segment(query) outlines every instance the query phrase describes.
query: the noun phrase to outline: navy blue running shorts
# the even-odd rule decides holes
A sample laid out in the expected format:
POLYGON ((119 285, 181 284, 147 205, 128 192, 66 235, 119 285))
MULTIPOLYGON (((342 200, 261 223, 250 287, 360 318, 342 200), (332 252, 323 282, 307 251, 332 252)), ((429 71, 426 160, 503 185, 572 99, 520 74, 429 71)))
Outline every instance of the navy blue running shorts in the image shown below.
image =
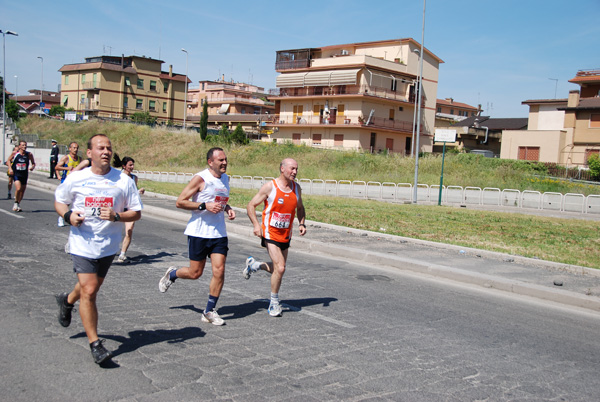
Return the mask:
POLYGON ((227 256, 228 250, 228 237, 216 238, 203 238, 191 236, 188 236, 188 251, 189 259, 193 261, 204 261, 209 256, 214 253, 227 256))

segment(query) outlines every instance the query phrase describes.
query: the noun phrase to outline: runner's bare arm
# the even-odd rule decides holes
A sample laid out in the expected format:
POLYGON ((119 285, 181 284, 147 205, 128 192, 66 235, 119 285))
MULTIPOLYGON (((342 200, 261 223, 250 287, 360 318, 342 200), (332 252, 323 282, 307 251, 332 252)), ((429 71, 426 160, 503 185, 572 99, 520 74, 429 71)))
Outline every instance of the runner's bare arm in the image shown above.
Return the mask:
POLYGON ((256 207, 266 200, 268 196, 272 189, 272 182, 270 181, 263 185, 259 191, 251 200, 247 206, 247 214, 252 223, 254 227, 253 232, 255 236, 260 237, 262 236, 262 229, 260 224, 256 215, 256 207))

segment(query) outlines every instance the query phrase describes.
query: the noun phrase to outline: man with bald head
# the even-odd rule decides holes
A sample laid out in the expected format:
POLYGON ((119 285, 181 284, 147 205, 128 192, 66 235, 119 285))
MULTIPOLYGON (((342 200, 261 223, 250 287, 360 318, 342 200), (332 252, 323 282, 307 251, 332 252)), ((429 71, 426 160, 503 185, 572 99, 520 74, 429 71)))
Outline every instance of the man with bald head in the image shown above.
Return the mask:
POLYGON ((261 245, 267 249, 272 262, 258 262, 251 256, 247 258, 243 274, 247 280, 251 275, 261 269, 271 273, 271 299, 268 311, 269 315, 273 317, 281 316, 282 310, 279 300, 279 292, 286 267, 287 256, 292 234, 293 223, 296 213, 298 218, 300 235, 304 236, 306 232, 305 217, 305 211, 301 196, 301 188, 295 181, 298 170, 298 163, 294 159, 288 158, 282 161, 280 165, 280 176, 264 184, 256 195, 252 198, 247 207, 247 213, 254 226, 253 234, 261 239, 261 245), (264 203, 264 209, 262 213, 262 220, 259 224, 256 214, 256 208, 260 203, 264 203))

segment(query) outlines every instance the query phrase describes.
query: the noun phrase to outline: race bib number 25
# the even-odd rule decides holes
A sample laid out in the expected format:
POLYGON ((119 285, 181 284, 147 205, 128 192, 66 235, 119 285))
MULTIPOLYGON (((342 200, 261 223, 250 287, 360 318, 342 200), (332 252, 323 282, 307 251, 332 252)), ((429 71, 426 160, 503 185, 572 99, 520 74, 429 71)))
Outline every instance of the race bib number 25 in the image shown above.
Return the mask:
POLYGON ((86 217, 100 217, 101 207, 113 207, 114 205, 112 197, 85 197, 85 209, 84 207, 86 217))

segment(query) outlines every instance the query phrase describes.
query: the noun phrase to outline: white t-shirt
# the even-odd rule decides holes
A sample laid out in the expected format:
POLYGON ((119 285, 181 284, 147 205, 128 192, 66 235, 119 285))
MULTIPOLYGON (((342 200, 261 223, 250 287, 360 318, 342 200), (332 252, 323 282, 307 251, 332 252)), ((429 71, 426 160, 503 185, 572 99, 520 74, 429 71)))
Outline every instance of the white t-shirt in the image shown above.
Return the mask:
POLYGON ((142 204, 137 189, 133 180, 119 170, 112 168, 106 175, 94 175, 90 169, 72 172, 62 184, 58 186, 55 192, 55 201, 72 206, 70 210, 85 212, 85 219, 80 227, 71 226, 69 240, 70 253, 76 255, 88 258, 97 259, 116 254, 120 249, 119 244, 122 238, 123 223, 103 220, 99 218, 99 208, 111 206, 115 212, 122 213, 127 207, 127 210, 142 211, 142 204))
MULTIPOLYGON (((204 238, 218 238, 227 237, 224 210, 216 214, 206 210, 202 211, 198 210, 194 210, 184 233, 189 236, 204 238)), ((214 177, 208 168, 196 174, 201 176, 205 183, 204 189, 200 192, 198 192, 192 196, 192 201, 201 203, 204 202, 220 202, 225 208, 229 199, 229 179, 227 174, 222 174, 220 178, 214 177)))

